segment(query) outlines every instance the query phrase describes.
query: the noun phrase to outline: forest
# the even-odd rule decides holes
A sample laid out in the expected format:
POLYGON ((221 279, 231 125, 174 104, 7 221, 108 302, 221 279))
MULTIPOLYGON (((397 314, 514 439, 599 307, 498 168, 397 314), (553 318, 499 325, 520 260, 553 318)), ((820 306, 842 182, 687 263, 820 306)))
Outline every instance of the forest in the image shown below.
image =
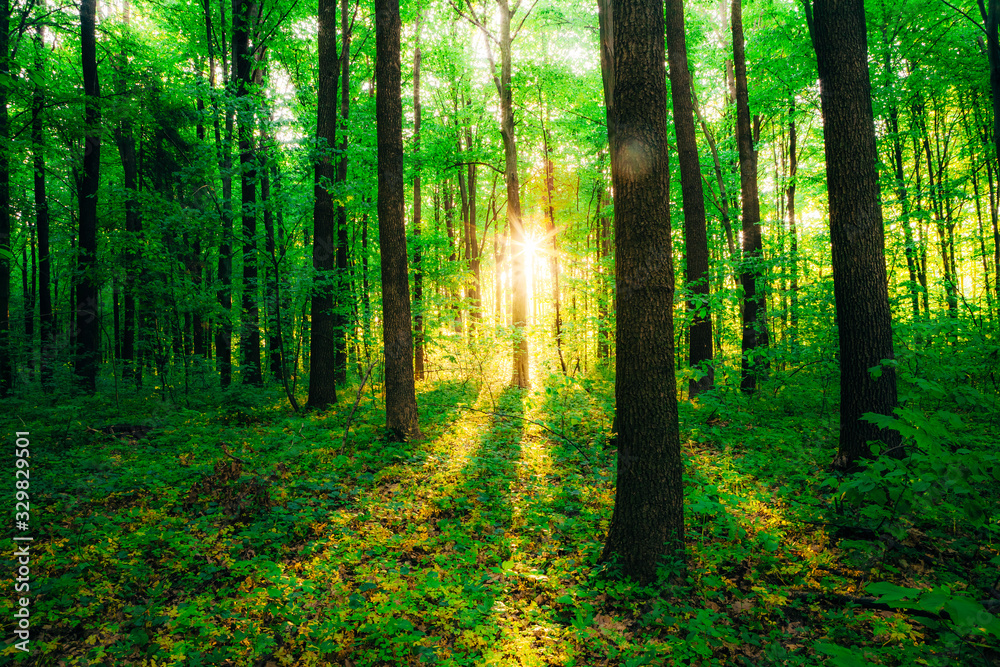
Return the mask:
POLYGON ((0 0, 0 416, 11 523, 0 572, 4 633, 0 664, 43 666, 100 665, 243 667, 782 665, 1000 666, 1000 0, 405 0, 0 0))

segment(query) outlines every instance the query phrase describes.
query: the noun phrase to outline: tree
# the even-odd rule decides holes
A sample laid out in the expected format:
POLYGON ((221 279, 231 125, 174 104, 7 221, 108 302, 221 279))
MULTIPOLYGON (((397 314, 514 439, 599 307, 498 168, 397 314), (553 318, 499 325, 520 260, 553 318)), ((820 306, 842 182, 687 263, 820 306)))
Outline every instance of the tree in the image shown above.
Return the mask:
POLYGON ((13 351, 10 339, 9 308, 10 295, 11 263, 12 256, 10 246, 11 231, 10 222, 9 172, 10 166, 8 155, 9 135, 8 93, 7 89, 9 78, 9 41, 10 9, 9 0, 0 0, 0 398, 9 395, 13 388, 14 375, 13 351))
POLYGON ((336 172, 330 150, 336 145, 338 56, 336 46, 336 0, 319 0, 319 79, 317 97, 317 135, 319 155, 315 166, 314 189, 314 223, 312 257, 316 278, 311 304, 312 310, 309 391, 308 406, 322 409, 336 402, 336 340, 334 324, 334 301, 331 280, 335 258, 335 210, 330 190, 336 172))
POLYGON ((99 341, 97 255, 97 199, 100 163, 100 126, 99 89, 96 52, 96 0, 82 0, 80 7, 81 37, 81 58, 85 99, 85 130, 83 168, 78 184, 79 220, 79 252, 76 277, 76 306, 77 352, 74 370, 86 392, 94 393, 100 358, 99 341))
MULTIPOLYGON (((232 278, 232 199, 231 146, 233 131, 233 116, 230 105, 226 105, 223 137, 219 116, 218 98, 215 94, 215 68, 213 27, 209 0, 204 0, 203 5, 209 60, 209 88, 212 95, 214 135, 216 147, 216 155, 222 182, 221 226, 218 251, 216 299, 221 311, 214 335, 217 368, 220 378, 220 386, 227 387, 231 384, 232 364, 231 356, 232 338, 232 327, 230 313, 232 306, 231 282, 232 278)), ((219 4, 222 11, 222 34, 219 42, 225 45, 225 1, 219 4)), ((226 50, 223 46, 220 50, 222 61, 222 72, 227 72, 226 50)))
MULTIPOLYGON (((350 95, 351 29, 353 21, 349 24, 347 12, 348 0, 341 0, 341 52, 340 59, 341 71, 340 80, 341 88, 340 111, 343 124, 340 147, 341 153, 337 168, 336 181, 339 187, 343 189, 347 187, 348 156, 347 152, 348 144, 347 125, 349 114, 350 95)), ((337 239, 336 262, 337 271, 336 298, 338 303, 343 304, 351 300, 348 279, 348 249, 349 245, 346 209, 343 196, 337 203, 337 239)), ((348 318, 345 310, 342 306, 334 311, 334 329, 336 337, 335 374, 336 382, 347 382, 347 358, 348 318)))
POLYGON ((897 401, 891 317, 884 249, 884 238, 868 60, 864 0, 816 0, 806 7, 821 85, 821 107, 823 116, 835 298, 840 347, 841 389, 839 452, 834 464, 840 468, 851 468, 859 459, 871 456, 868 442, 880 439, 891 448, 899 448, 899 432, 883 429, 861 418, 865 413, 892 414, 897 401))
POLYGON ((32 99, 32 129, 31 133, 34 175, 34 197, 38 245, 38 276, 41 354, 41 379, 44 386, 48 387, 52 376, 52 356, 55 330, 50 286, 51 282, 50 231, 49 209, 46 191, 46 170, 44 154, 44 124, 43 111, 45 106, 44 75, 44 25, 38 22, 35 33, 35 82, 32 99))
MULTIPOLYGON (((511 9, 508 0, 498 0, 500 35, 496 37, 487 26, 485 17, 479 17, 475 14, 470 1, 466 0, 469 12, 465 13, 453 3, 458 11, 481 30, 486 41, 491 72, 500 100, 500 131, 503 143, 505 163, 504 172, 507 200, 507 220, 511 235, 512 301, 512 323, 516 330, 513 343, 512 386, 526 388, 530 385, 529 368, 529 347, 525 329, 527 320, 528 288, 526 267, 527 257, 527 240, 523 224, 518 167, 518 158, 513 109, 512 64, 512 44, 531 9, 527 11, 517 30, 511 34, 511 23, 521 4, 518 0, 511 9), (500 72, 498 76, 491 43, 500 49, 500 72)), ((473 246, 478 252, 478 246, 473 242, 473 246)), ((479 294, 477 283, 476 299, 479 294)))
POLYGON ((755 391, 758 379, 766 368, 757 349, 769 346, 766 319, 766 301, 760 284, 762 271, 760 265, 763 259, 760 219, 760 208, 757 179, 757 159, 751 127, 748 94, 741 0, 732 0, 732 23, 737 121, 736 129, 739 159, 742 204, 743 262, 741 281, 744 293, 742 345, 742 371, 741 388, 748 393, 755 391))
POLYGON ((512 320, 516 331, 513 346, 513 364, 511 385, 523 388, 529 387, 529 348, 525 329, 527 318, 527 276, 525 265, 527 260, 526 245, 527 241, 522 219, 517 162, 517 149, 514 124, 512 90, 511 21, 520 4, 516 3, 512 12, 506 0, 497 0, 500 11, 500 32, 499 45, 501 53, 501 73, 499 79, 493 74, 500 98, 501 114, 501 128, 505 157, 505 178, 507 197, 507 219, 511 231, 512 253, 512 273, 513 291, 512 320))
POLYGON ((685 36, 683 0, 666 0, 666 29, 674 125, 677 138, 678 156, 681 173, 686 255, 686 283, 691 295, 686 304, 692 320, 690 329, 689 366, 705 374, 700 377, 692 377, 689 386, 689 398, 694 398, 701 392, 714 387, 712 324, 709 302, 709 258, 706 217, 701 172, 695 135, 692 95, 692 78, 689 71, 685 36))
POLYGON ((400 17, 398 0, 376 0, 376 110, 378 157, 378 210, 383 302, 383 333, 387 429, 401 441, 420 438, 414 380, 412 326, 407 267, 407 253, 405 229, 402 125, 400 44, 400 17))
POLYGON ((251 0, 233 0, 232 64, 236 95, 241 184, 241 214, 243 245, 243 291, 240 341, 243 383, 260 387, 263 381, 260 348, 259 312, 257 293, 257 225, 256 202, 257 159, 253 138, 255 123, 250 90, 254 72, 254 54, 250 47, 250 32, 258 21, 259 5, 251 0))
POLYGON ((421 195, 420 134, 421 120, 420 75, 421 57, 420 40, 421 17, 418 13, 416 31, 416 41, 413 59, 413 96, 414 118, 414 139, 413 152, 416 159, 413 180, 413 212, 414 254, 414 284, 413 303, 415 311, 414 323, 415 355, 415 380, 425 380, 424 361, 423 300, 423 276, 421 242, 421 195))
POLYGON ((654 578, 660 557, 682 555, 684 531, 680 449, 674 361, 672 307, 674 291, 669 202, 669 165, 667 143, 662 0, 612 0, 614 53, 613 74, 614 117, 607 123, 615 127, 611 147, 614 184, 617 310, 616 402, 618 473, 614 511, 601 559, 607 561, 617 554, 626 575, 646 582, 654 578))

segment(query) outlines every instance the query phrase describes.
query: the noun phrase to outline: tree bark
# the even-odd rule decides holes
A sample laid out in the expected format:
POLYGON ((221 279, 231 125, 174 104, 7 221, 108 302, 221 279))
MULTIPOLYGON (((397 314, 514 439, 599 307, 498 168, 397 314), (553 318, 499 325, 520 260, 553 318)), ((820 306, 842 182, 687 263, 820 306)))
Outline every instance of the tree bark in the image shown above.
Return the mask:
POLYGON ((747 83, 741 0, 732 0, 732 25, 737 118, 736 130, 739 155, 742 206, 743 258, 741 281, 744 293, 742 328, 741 390, 753 394, 767 369, 759 348, 765 349, 769 346, 766 318, 766 303, 762 282, 762 265, 763 260, 757 175, 757 159, 751 127, 747 83))
POLYGON ((558 232, 554 218, 554 166, 551 156, 551 146, 548 140, 548 132, 545 126, 545 118, 543 113, 542 120, 542 126, 543 148, 545 164, 545 175, 548 229, 548 234, 551 238, 553 247, 550 259, 550 270, 552 274, 552 298, 554 310, 554 332, 558 355, 562 371, 564 375, 568 373, 562 347, 562 327, 559 253, 558 232))
POLYGON ((10 66, 9 61, 9 34, 10 12, 9 0, 0 0, 0 397, 9 396, 13 390, 15 369, 13 357, 13 348, 10 338, 9 307, 12 257, 10 243, 11 236, 9 182, 10 178, 9 137, 8 87, 10 66))
POLYGON ((820 77, 836 307, 840 344, 841 392, 839 452, 834 465, 844 469, 853 467, 859 459, 871 456, 868 441, 881 440, 892 449, 900 445, 899 433, 881 429, 861 418, 867 412, 891 415, 896 406, 896 375, 894 365, 881 363, 894 358, 880 193, 876 168, 877 158, 867 53, 867 35, 863 0, 816 0, 813 6, 812 35, 820 77), (869 371, 878 366, 880 374, 869 371))
POLYGON ((80 7, 81 33, 81 57, 85 98, 85 137, 82 175, 79 184, 79 251, 76 278, 76 303, 77 353, 75 361, 75 372, 86 392, 95 393, 100 355, 99 342, 97 259, 97 195, 99 183, 100 153, 100 129, 99 86, 97 72, 96 41, 96 0, 82 0, 80 7))
POLYGON ((401 88, 399 0, 376 0, 376 107, 378 162, 378 209, 383 301, 383 339, 385 364, 386 426, 396 439, 409 440, 420 438, 414 380, 412 327, 407 268, 407 252, 405 230, 401 88))
POLYGON ((700 393, 714 386, 712 327, 709 286, 709 257, 702 177, 695 134, 692 97, 692 77, 689 70, 686 49, 683 0, 666 0, 666 15, 665 20, 674 124, 681 175, 686 259, 686 284, 691 295, 687 302, 687 308, 691 318, 689 349, 689 366, 704 375, 690 378, 688 398, 693 399, 700 393))
POLYGON ((798 275, 798 239, 795 201, 797 182, 798 157, 795 95, 790 98, 788 127, 789 135, 789 178, 786 194, 787 199, 786 212, 788 220, 790 240, 791 287, 790 302, 790 318, 793 341, 797 339, 798 329, 798 292, 799 288, 798 275))
POLYGON ((250 89, 254 72, 254 55, 250 48, 250 32, 258 19, 259 6, 254 0, 233 0, 232 63, 236 92, 237 118, 241 182, 241 213, 243 249, 242 275, 243 283, 240 345, 241 351, 241 379, 244 384, 259 386, 263 385, 260 347, 259 310, 257 294, 257 226, 256 205, 257 158, 253 139, 255 124, 250 89))
POLYGON ((620 559, 625 575, 643 581, 654 580, 659 559, 666 557, 683 557, 683 494, 674 362, 673 319, 674 276, 671 251, 665 85, 662 0, 612 0, 614 15, 615 139, 611 146, 614 184, 617 309, 616 404, 618 472, 614 511, 601 560, 620 559))
MULTIPOLYGON (((341 76, 340 81, 341 89, 340 110, 342 122, 340 147, 341 153, 337 168, 336 181, 342 188, 346 188, 348 165, 347 149, 348 145, 347 124, 349 113, 350 30, 347 13, 347 0, 341 0, 341 76)), ((341 196, 337 206, 337 245, 336 264, 337 268, 336 303, 343 304, 350 302, 350 284, 348 274, 348 234, 346 208, 341 196)), ((345 383, 347 378, 347 362, 348 318, 343 308, 337 308, 334 314, 334 325, 336 338, 335 369, 336 382, 345 383)))
POLYGON ((425 380, 424 357, 423 309, 423 274, 421 244, 421 176, 420 137, 421 121, 420 76, 421 57, 420 38, 421 18, 418 13, 416 31, 416 41, 413 64, 414 143, 413 150, 415 165, 413 180, 413 221, 414 243, 414 292, 413 296, 414 316, 414 365, 415 379, 419 381, 425 380))
MULTIPOLYGON (((219 255, 217 269, 218 286, 215 297, 223 313, 216 327, 214 337, 217 369, 220 377, 220 386, 224 388, 231 384, 232 370, 232 325, 231 321, 232 295, 231 289, 232 271, 232 229, 233 225, 232 202, 231 146, 233 130, 233 116, 231 108, 227 101, 225 111, 225 134, 223 138, 219 116, 218 99, 215 93, 215 67, 213 30, 209 0, 204 0, 203 7, 209 58, 209 86, 213 94, 213 120, 217 157, 222 184, 222 225, 219 244, 219 255)), ((223 30, 220 43, 225 45, 225 0, 220 2, 223 30)), ((227 72, 226 48, 221 53, 223 64, 222 71, 227 72)))
POLYGON ((45 68, 44 25, 40 23, 36 25, 35 40, 35 71, 36 81, 33 89, 32 106, 32 146, 34 177, 34 189, 38 250, 38 277, 41 379, 44 388, 50 389, 52 380, 55 327, 51 293, 50 220, 46 189, 46 172, 44 134, 45 89, 43 83, 45 68))
POLYGON ((496 0, 499 8, 501 67, 500 78, 494 77, 500 98, 501 116, 501 132, 505 156, 505 178, 507 198, 507 216, 511 232, 512 294, 512 319, 514 328, 512 386, 526 388, 530 386, 529 369, 529 347, 526 335, 527 308, 526 237, 522 219, 512 97, 512 60, 511 49, 512 41, 510 29, 512 14, 507 0, 496 0))
POLYGON ((331 283, 336 253, 335 236, 335 211, 330 189, 336 174, 330 149, 336 145, 338 58, 336 43, 336 0, 319 0, 319 68, 317 136, 320 154, 315 167, 314 194, 313 265, 317 284, 312 295, 310 369, 308 406, 318 409, 323 409, 336 402, 336 334, 334 318, 334 287, 331 283))

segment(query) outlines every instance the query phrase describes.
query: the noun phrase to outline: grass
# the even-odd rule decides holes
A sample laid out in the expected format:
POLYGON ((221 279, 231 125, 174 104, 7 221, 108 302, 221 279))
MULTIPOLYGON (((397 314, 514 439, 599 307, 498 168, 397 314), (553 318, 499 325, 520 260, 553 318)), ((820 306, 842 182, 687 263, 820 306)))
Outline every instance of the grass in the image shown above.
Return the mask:
MULTIPOLYGON (((503 363, 489 359, 475 371, 422 383, 418 395, 425 440, 414 444, 393 443, 383 434, 380 392, 365 388, 344 445, 344 427, 358 387, 327 413, 292 415, 277 392, 232 391, 218 404, 165 405, 156 394, 131 396, 117 407, 107 398, 23 398, 4 428, 31 432, 31 654, 20 652, 9 635, 0 654, 9 665, 354 665, 524 665, 989 665, 1000 661, 996 610, 1000 540, 995 395, 949 389, 946 380, 924 377, 901 385, 927 453, 902 467, 839 478, 826 470, 836 450, 836 413, 827 368, 777 370, 753 399, 723 389, 680 407, 685 474, 687 565, 679 586, 666 569, 659 583, 641 588, 597 564, 614 501, 614 451, 606 447, 613 383, 599 372, 570 379, 539 365, 531 391, 503 388, 503 363), (106 434, 101 427, 126 423, 143 428, 106 434), (947 468, 928 483, 938 463, 947 468)), ((0 585, 13 589, 13 567, 5 567, 0 585)))

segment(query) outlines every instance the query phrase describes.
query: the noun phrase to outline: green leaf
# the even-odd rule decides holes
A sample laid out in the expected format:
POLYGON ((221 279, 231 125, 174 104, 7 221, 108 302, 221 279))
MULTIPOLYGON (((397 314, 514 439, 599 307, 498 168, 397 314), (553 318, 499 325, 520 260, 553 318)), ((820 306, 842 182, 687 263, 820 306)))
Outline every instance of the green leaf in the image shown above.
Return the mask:
POLYGON ((837 667, 860 667, 870 665, 863 653, 856 649, 843 647, 833 644, 819 643, 814 645, 814 649, 819 652, 831 657, 831 659, 825 663, 837 667))
POLYGON ((873 595, 880 596, 879 602, 890 604, 894 602, 918 598, 921 592, 919 589, 913 589, 900 586, 887 582, 875 582, 867 586, 865 590, 873 595))

